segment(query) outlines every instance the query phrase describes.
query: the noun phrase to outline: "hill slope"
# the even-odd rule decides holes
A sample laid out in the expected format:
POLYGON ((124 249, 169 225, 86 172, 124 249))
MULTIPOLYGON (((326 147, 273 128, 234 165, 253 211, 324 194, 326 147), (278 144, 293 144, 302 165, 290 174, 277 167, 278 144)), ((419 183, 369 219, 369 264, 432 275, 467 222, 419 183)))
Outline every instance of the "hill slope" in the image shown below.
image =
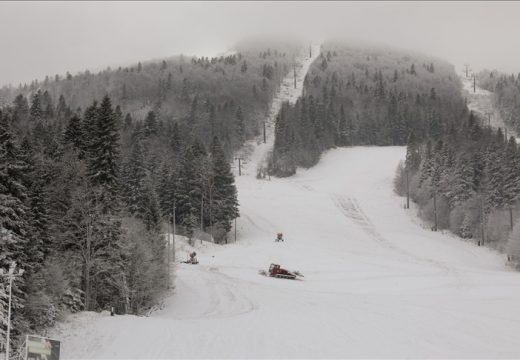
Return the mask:
POLYGON ((241 176, 238 181, 242 213, 239 225, 239 243, 217 248, 207 247, 199 249, 200 266, 195 267, 179 264, 177 274, 178 294, 166 303, 165 309, 148 318, 100 316, 93 321, 76 320, 74 335, 64 338, 63 351, 66 358, 253 357, 519 357, 520 353, 516 335, 520 329, 520 274, 509 271, 503 266, 504 258, 490 251, 422 228, 402 208, 402 199, 392 194, 392 175, 396 165, 404 156, 404 148, 360 148, 331 150, 316 167, 291 178, 260 182, 252 176, 241 176), (262 277, 257 274, 258 269, 267 267, 273 261, 305 274, 304 281, 290 281, 262 277), (273 239, 276 231, 284 231, 286 243, 275 243, 273 239))
MULTIPOLYGON (((165 301, 165 308, 147 317, 97 315, 85 313, 72 318, 53 334, 63 340, 64 358, 190 358, 383 357, 519 357, 520 353, 516 335, 520 329, 520 274, 508 270, 501 255, 423 228, 402 208, 403 200, 393 193, 392 179, 396 166, 406 155, 403 147, 370 148, 360 147, 328 151, 318 165, 289 178, 269 181, 256 179, 256 168, 270 148, 271 138, 266 144, 250 142, 242 175, 236 178, 242 215, 238 223, 238 242, 222 246, 196 245, 200 265, 177 264, 176 294, 165 301), (302 282, 261 277, 257 272, 275 262, 306 275, 302 282), (286 241, 278 244, 273 241, 278 231, 284 232, 286 241)), ((182 260, 191 247, 181 240, 177 243, 177 257, 182 260)))

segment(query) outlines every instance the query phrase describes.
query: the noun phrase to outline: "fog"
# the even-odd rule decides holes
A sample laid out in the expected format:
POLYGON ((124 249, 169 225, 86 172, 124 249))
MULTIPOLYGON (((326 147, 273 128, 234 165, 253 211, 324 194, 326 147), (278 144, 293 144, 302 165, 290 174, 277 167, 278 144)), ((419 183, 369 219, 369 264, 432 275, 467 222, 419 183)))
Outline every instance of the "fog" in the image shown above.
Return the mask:
POLYGON ((165 57, 181 53, 212 56, 225 51, 245 37, 264 35, 293 35, 307 41, 321 41, 331 38, 345 37, 397 46, 444 58, 460 68, 467 61, 474 69, 493 68, 508 72, 520 72, 520 47, 518 43, 520 2, 325 2, 314 2, 57 2, 0 2, 0 84, 25 82, 50 75, 129 64, 142 60, 165 57))

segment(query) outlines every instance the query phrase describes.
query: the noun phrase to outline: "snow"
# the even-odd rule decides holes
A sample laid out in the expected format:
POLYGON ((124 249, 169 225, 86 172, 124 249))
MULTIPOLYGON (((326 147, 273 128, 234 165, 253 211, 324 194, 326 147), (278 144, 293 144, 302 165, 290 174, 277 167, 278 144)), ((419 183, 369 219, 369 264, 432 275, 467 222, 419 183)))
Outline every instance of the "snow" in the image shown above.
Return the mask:
MULTIPOLYGON (((487 126, 491 125, 492 128, 497 129, 499 128, 506 129, 506 127, 498 109, 494 105, 494 93, 484 89, 476 85, 474 90, 473 77, 467 77, 461 74, 460 78, 463 85, 463 96, 465 96, 467 100, 467 105, 469 109, 487 121, 482 125, 487 126)), ((516 135, 512 129, 507 128, 508 136, 514 136, 517 138, 517 142, 520 142, 520 138, 516 135)))
MULTIPOLYGON (((237 157, 245 158, 249 164, 253 164, 253 166, 245 166, 245 174, 256 176, 258 168, 265 167, 268 154, 273 147, 274 139, 275 121, 281 107, 284 102, 295 103, 302 93, 304 80, 309 68, 312 63, 320 54, 320 45, 311 45, 311 57, 304 53, 301 58, 297 59, 295 68, 296 72, 296 88, 294 80, 294 72, 290 71, 283 81, 277 94, 272 101, 270 109, 266 117, 266 143, 263 143, 263 135, 256 139, 248 141, 244 146, 243 150, 238 153, 237 157)), ((238 176, 238 168, 234 173, 238 176)))
POLYGON ((406 154, 403 147, 362 147, 335 149, 327 152, 317 166, 286 179, 256 180, 255 168, 269 150, 269 146, 251 143, 243 175, 237 178, 241 216, 238 220, 237 242, 221 246, 197 241, 195 247, 200 265, 180 264, 191 249, 184 238, 176 237, 176 277, 174 294, 165 300, 163 308, 146 317, 83 313, 71 316, 56 329, 52 336, 62 339, 62 358, 320 358, 345 357, 512 358, 520 358, 520 274, 507 269, 503 255, 443 233, 430 231, 421 226, 411 210, 404 210, 404 200, 392 192, 392 181, 396 167, 406 154), (301 281, 269 278, 257 273, 273 262, 306 275, 301 281), (277 231, 284 233, 285 242, 274 242, 277 231))

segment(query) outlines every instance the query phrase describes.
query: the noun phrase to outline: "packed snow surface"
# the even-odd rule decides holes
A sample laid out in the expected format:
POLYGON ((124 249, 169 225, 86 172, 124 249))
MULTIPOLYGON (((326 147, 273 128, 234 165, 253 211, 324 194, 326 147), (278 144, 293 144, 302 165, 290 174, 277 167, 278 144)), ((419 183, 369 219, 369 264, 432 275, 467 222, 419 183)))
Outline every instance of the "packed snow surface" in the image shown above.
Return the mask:
POLYGON ((177 263, 174 295, 166 299, 163 308, 146 317, 85 313, 74 315, 56 329, 54 336, 62 340, 63 358, 290 358, 379 357, 520 358, 520 274, 506 268, 504 256, 446 234, 433 232, 416 220, 413 211, 403 209, 404 200, 392 192, 392 180, 397 164, 404 158, 405 149, 401 147, 363 147, 336 149, 325 154, 317 166, 286 179, 256 180, 256 166, 266 153, 265 145, 251 144, 243 175, 237 178, 241 216, 238 220, 237 242, 221 246, 196 242, 199 265, 180 264, 191 248, 184 239, 176 238, 177 263), (306 276, 301 280, 276 279, 259 275, 258 270, 267 268, 272 263, 277 263, 290 270, 298 270, 306 276), (285 242, 275 242, 276 232, 283 232, 285 242))

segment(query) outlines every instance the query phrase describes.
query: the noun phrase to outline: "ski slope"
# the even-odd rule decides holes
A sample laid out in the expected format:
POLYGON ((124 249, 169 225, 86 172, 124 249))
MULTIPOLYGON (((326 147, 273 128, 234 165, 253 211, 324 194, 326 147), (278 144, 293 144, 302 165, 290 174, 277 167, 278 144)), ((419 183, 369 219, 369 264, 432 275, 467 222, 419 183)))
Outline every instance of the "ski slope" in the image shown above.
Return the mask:
MULTIPOLYGON (((238 221, 236 243, 220 246, 196 243, 200 265, 177 264, 174 295, 166 299, 163 308, 146 317, 86 313, 76 314, 56 328, 52 335, 62 340, 62 357, 69 358, 342 358, 348 357, 520 358, 520 274, 509 270, 502 255, 442 233, 434 233, 422 226, 411 211, 403 208, 404 200, 392 192, 392 181, 396 167, 406 154, 403 147, 363 147, 336 149, 325 154, 317 166, 286 179, 257 180, 255 171, 269 150, 270 138, 267 144, 251 142, 244 153, 245 161, 243 176, 237 177, 241 216, 238 221), (306 275, 301 281, 277 279, 260 276, 257 271, 266 268, 273 262, 306 275), (284 232, 285 243, 274 242, 276 232, 284 232)), ((191 248, 182 238, 176 242, 177 261, 183 260, 191 248)), ((274 105, 297 94, 301 87, 291 90, 284 85, 274 105)), ((306 71, 306 63, 302 62, 300 73, 306 71)))
POLYGON ((494 105, 494 93, 484 89, 476 85, 474 90, 473 77, 467 77, 461 74, 460 79, 463 85, 463 96, 466 96, 468 109, 479 115, 483 119, 485 119, 484 126, 490 126, 495 129, 500 128, 507 131, 508 136, 515 136, 517 143, 520 142, 520 139, 514 131, 506 126, 498 110, 494 105))

